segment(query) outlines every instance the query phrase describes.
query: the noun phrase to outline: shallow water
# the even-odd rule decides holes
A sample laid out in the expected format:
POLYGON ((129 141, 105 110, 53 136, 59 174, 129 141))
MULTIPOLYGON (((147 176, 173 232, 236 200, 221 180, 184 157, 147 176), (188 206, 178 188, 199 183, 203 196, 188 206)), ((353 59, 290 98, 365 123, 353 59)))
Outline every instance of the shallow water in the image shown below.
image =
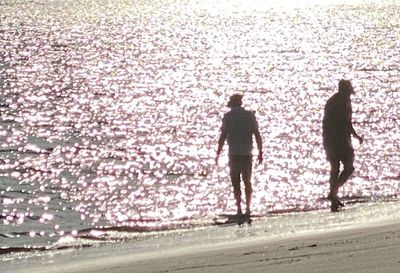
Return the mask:
POLYGON ((347 200, 378 201, 397 198, 400 186, 400 154, 399 116, 400 110, 398 41, 400 36, 398 5, 391 1, 323 1, 319 4, 285 1, 268 3, 224 0, 200 3, 196 1, 56 1, 2 1, 0 20, 0 197, 1 211, 0 246, 3 252, 70 245, 90 245, 100 241, 119 241, 121 231, 130 231, 134 239, 147 234, 142 232, 208 226, 220 214, 233 213, 235 209, 224 156, 219 167, 213 164, 221 119, 228 96, 237 91, 245 93, 244 106, 256 111, 265 147, 265 162, 254 170, 253 213, 262 217, 273 213, 324 209, 329 168, 322 148, 321 123, 325 101, 335 92, 338 80, 344 77, 351 79, 357 93, 353 97, 353 118, 356 130, 366 139, 362 147, 356 144, 356 173, 340 193, 347 200))

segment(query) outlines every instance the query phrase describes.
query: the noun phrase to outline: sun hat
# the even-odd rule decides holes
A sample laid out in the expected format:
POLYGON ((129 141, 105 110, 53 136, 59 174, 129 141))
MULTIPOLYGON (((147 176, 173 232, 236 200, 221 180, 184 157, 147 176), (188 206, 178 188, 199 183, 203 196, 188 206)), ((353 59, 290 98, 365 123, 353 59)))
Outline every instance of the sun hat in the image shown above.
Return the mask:
POLYGON ((235 107, 240 106, 242 105, 242 101, 243 95, 239 94, 235 94, 231 96, 230 97, 229 101, 227 105, 229 107, 235 107))

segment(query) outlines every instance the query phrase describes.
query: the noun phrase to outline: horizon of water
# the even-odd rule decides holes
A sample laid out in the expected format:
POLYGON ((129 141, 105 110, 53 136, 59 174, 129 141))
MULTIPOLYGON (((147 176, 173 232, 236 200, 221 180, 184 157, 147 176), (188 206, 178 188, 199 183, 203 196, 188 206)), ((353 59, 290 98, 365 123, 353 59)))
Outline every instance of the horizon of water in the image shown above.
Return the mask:
POLYGON ((219 166, 213 164, 221 120, 228 97, 235 92, 244 92, 244 106, 256 111, 264 144, 265 162, 254 169, 252 212, 258 219, 285 212, 301 212, 327 209, 328 204, 325 200, 329 170, 322 147, 321 126, 324 103, 336 90, 338 80, 345 76, 352 80, 356 93, 352 98, 354 127, 366 141, 360 146, 356 144, 356 172, 339 194, 348 202, 374 202, 397 200, 400 186, 399 81, 398 39, 400 35, 398 5, 392 1, 331 1, 309 4, 290 1, 266 3, 258 0, 249 6, 245 0, 204 2, 190 1, 149 1, 145 3, 128 1, 5 1, 1 2, 0 29, 0 221, 0 252, 5 253, 94 245, 98 242, 115 242, 127 240, 121 233, 129 232, 133 241, 162 231, 198 228, 211 225, 224 214, 234 214, 235 207, 227 170, 226 150, 219 166))

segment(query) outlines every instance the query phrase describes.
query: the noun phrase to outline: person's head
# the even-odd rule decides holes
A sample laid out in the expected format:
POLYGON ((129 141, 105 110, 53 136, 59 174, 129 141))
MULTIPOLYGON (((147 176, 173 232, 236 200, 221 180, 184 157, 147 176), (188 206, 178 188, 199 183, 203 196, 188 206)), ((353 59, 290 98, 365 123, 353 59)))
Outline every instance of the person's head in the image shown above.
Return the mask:
POLYGON ((354 94, 354 90, 352 85, 350 81, 351 80, 345 80, 343 79, 339 81, 339 86, 338 84, 339 90, 339 92, 345 94, 349 95, 354 94))
POLYGON ((242 105, 242 99, 243 95, 239 94, 235 94, 231 96, 230 97, 229 101, 227 105, 227 106, 231 108, 233 107, 237 107, 242 105))

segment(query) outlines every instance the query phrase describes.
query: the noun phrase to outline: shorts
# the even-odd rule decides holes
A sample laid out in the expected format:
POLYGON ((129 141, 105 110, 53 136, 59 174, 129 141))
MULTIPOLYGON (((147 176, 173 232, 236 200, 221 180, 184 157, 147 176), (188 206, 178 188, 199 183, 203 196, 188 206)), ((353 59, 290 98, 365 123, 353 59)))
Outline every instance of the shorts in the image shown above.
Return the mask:
POLYGON ((325 147, 325 149, 328 161, 333 162, 350 162, 354 161, 354 149, 350 146, 343 146, 339 147, 335 146, 337 147, 325 147))
POLYGON ((250 182, 252 170, 252 156, 244 155, 230 155, 229 158, 230 175, 231 177, 232 183, 240 183, 240 175, 244 182, 250 182))

